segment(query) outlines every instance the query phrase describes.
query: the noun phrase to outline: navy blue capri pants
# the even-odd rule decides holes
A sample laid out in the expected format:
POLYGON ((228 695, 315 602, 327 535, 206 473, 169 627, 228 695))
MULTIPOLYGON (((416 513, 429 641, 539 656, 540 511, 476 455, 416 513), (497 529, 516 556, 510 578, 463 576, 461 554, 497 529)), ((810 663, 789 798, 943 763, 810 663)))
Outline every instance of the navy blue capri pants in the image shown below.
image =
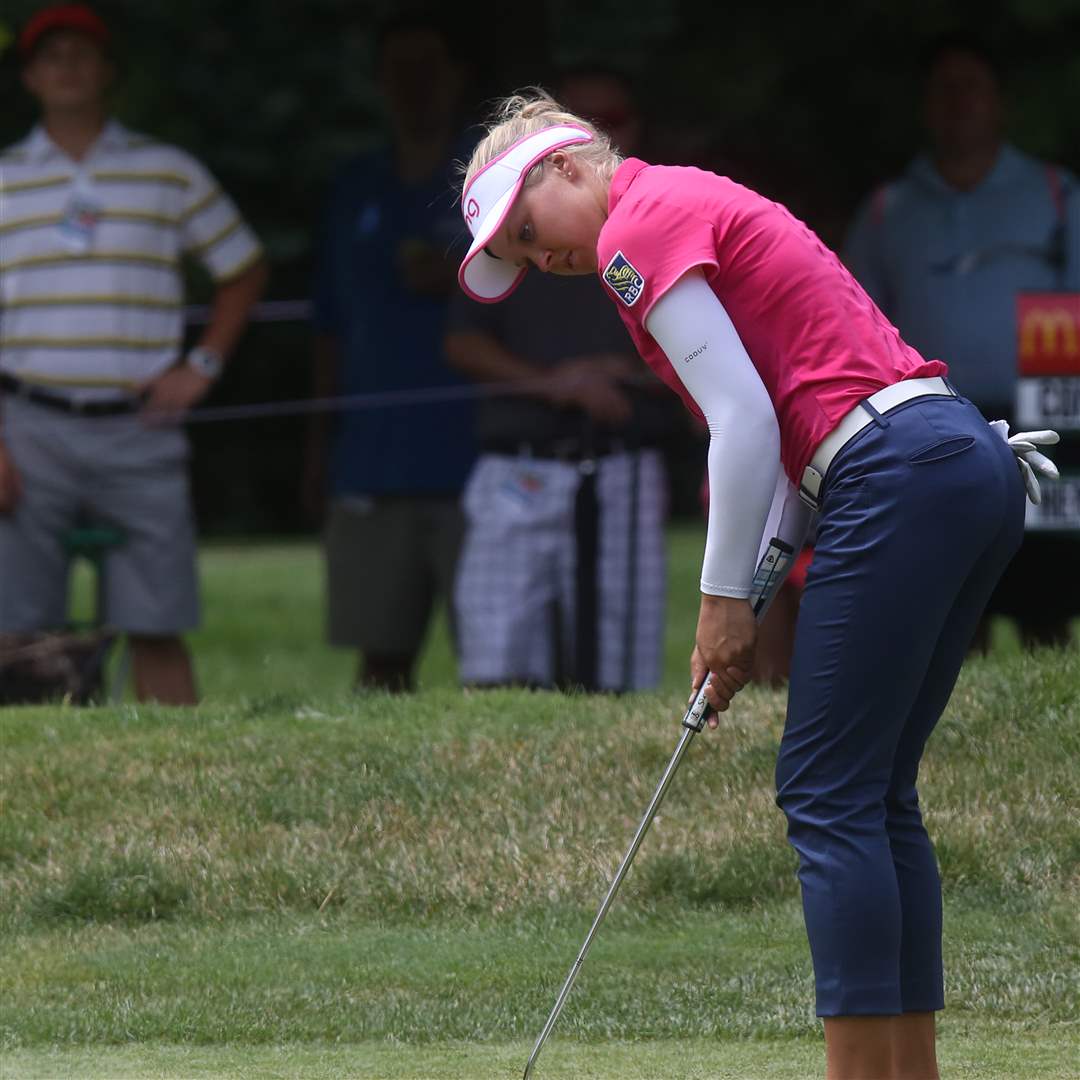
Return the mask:
POLYGON ((777 801, 788 819, 788 837, 800 857, 799 877, 814 968, 818 1016, 886 1015, 943 1009, 940 881, 933 849, 922 821, 915 784, 924 746, 946 705, 980 617, 997 581, 1022 540, 1026 495, 1013 453, 972 404, 960 397, 924 397, 876 417, 836 455, 825 478, 816 546, 798 616, 786 722, 776 770, 777 801))

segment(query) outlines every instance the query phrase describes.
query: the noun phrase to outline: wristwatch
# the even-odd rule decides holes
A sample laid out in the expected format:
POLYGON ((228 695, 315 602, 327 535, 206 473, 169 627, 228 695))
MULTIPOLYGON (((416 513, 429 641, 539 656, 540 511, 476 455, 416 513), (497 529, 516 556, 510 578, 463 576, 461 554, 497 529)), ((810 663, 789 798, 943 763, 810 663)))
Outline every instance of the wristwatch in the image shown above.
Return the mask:
POLYGON ((185 363, 207 379, 215 380, 221 375, 224 365, 223 359, 219 353, 206 347, 199 346, 190 350, 185 357, 185 363))

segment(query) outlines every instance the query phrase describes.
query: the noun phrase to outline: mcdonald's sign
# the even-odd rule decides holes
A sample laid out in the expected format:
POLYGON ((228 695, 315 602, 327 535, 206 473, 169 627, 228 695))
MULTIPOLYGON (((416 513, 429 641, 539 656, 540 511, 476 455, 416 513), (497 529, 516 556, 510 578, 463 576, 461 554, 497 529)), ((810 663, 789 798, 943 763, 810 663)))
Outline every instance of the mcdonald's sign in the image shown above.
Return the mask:
POLYGON ((1080 375, 1080 293, 1020 293, 1017 299, 1018 367, 1021 377, 1080 375))

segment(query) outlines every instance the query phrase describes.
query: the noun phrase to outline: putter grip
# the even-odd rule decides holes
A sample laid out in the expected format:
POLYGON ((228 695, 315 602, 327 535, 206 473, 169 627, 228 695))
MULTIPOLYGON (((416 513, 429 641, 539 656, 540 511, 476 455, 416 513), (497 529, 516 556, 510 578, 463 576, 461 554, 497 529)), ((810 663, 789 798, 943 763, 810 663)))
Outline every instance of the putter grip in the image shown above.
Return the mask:
MULTIPOLYGON (((755 572, 748 599, 759 622, 763 617, 769 605, 785 579, 794 560, 795 552, 793 546, 775 536, 769 542, 755 572)), ((683 718, 682 727, 701 733, 712 711, 705 696, 705 690, 711 676, 707 676, 683 718)))
POLYGON ((683 727, 699 733, 703 730, 706 723, 713 710, 709 705, 705 693, 705 689, 708 684, 709 676, 705 681, 690 705, 682 721, 683 727))

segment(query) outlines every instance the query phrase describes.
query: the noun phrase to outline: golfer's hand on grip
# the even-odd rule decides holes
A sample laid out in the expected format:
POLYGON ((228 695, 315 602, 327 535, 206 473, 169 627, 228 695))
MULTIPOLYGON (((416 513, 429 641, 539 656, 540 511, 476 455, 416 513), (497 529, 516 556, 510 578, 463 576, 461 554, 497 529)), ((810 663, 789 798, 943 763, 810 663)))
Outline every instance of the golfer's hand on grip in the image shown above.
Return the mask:
POLYGON ((0 514, 5 514, 13 511, 21 495, 21 482, 19 474, 11 457, 2 441, 0 441, 0 514))
MULTIPOLYGON (((736 693, 744 686, 749 677, 757 639, 757 623, 750 603, 746 600, 703 594, 697 629, 695 647, 691 659, 692 690, 695 695, 706 676, 711 673, 710 683, 706 690, 706 696, 714 712, 725 712, 736 693)), ((708 722, 711 728, 717 725, 717 718, 711 715, 708 722)))

